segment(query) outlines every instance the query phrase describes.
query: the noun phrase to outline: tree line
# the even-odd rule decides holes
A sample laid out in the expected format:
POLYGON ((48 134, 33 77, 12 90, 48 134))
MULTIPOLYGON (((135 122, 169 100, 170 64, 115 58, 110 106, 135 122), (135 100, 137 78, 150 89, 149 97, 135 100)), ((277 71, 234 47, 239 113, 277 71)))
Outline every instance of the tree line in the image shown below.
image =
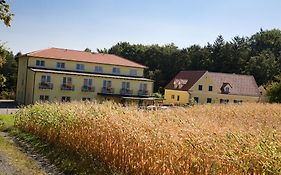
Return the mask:
POLYGON ((265 30, 261 30, 249 37, 243 37, 237 36, 231 39, 231 41, 225 41, 222 35, 218 36, 213 43, 208 43, 204 46, 196 45, 192 45, 186 48, 178 48, 174 43, 161 46, 157 44, 149 45, 135 44, 131 44, 127 42, 120 42, 108 49, 96 49, 100 53, 108 53, 117 55, 145 65, 149 67, 145 72, 145 76, 154 80, 155 80, 154 90, 158 92, 162 93, 165 86, 180 70, 205 70, 217 72, 231 73, 253 75, 256 80, 258 85, 263 85, 265 86, 281 73, 281 32, 279 29, 265 30))

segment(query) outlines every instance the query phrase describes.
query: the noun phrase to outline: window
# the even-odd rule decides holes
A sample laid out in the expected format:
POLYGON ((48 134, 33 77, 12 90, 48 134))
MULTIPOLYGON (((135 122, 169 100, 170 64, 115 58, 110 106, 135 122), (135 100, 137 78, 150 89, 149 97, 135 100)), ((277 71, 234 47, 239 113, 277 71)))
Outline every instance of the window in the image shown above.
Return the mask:
POLYGON ((51 76, 47 75, 42 75, 41 78, 41 82, 48 83, 52 82, 51 81, 51 76))
POLYGON ((239 104, 243 103, 242 102, 242 100, 234 100, 234 103, 239 104))
POLYGON ((171 99, 175 99, 175 95, 171 95, 171 99))
POLYGON ((63 62, 57 62, 56 64, 56 68, 61 69, 65 69, 65 63, 63 62))
POLYGON ((212 98, 207 98, 207 103, 212 103, 212 98))
POLYGON ((222 104, 226 104, 230 101, 227 99, 220 99, 220 103, 222 104))
POLYGON ((209 86, 209 91, 213 91, 213 86, 209 86))
POLYGON ((72 78, 70 77, 63 77, 63 84, 66 84, 71 85, 72 83, 72 78))
POLYGON ((49 101, 49 96, 47 95, 40 95, 39 97, 40 101, 49 101))
POLYGON ((180 99, 180 96, 177 96, 177 101, 181 100, 180 99))
POLYGON ((70 102, 71 101, 71 97, 67 96, 62 96, 61 101, 64 102, 70 102))
POLYGON ((76 64, 76 70, 85 70, 85 68, 84 64, 76 64))
POLYGON ((44 67, 45 65, 45 61, 41 60, 36 60, 36 66, 40 67, 44 67))
POLYGON ((94 72, 99 73, 103 73, 103 68, 100 66, 95 66, 94 68, 94 72))
POLYGON ((203 85, 199 85, 198 88, 199 91, 202 91, 203 89, 203 85))
POLYGON ((87 97, 83 97, 82 100, 83 101, 91 101, 91 98, 87 97))
POLYGON ((93 83, 93 80, 91 79, 84 79, 84 86, 88 86, 91 87, 93 83))
POLYGON ((103 80, 103 88, 111 88, 112 82, 109 80, 103 80))
POLYGON ((199 103, 199 97, 194 97, 194 101, 197 103, 199 103))
POLYGON ((130 82, 122 82, 122 89, 130 89, 130 82))
POLYGON ((135 69, 130 69, 129 74, 131 76, 137 76, 137 70, 135 69))
POLYGON ((143 91, 147 91, 147 84, 145 83, 140 83, 140 90, 143 91))
POLYGON ((115 74, 120 74, 120 68, 114 67, 112 69, 112 73, 115 74))
POLYGON ((230 92, 230 88, 229 87, 225 87, 224 92, 228 94, 230 92))

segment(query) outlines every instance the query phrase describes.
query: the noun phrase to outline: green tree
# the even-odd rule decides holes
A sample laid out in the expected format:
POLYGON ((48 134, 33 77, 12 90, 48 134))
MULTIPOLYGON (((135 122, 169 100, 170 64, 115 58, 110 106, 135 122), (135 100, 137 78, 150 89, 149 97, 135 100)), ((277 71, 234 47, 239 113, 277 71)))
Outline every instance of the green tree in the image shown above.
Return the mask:
POLYGON ((13 15, 10 11, 10 7, 9 6, 6 2, 5 0, 0 0, 0 20, 3 21, 6 26, 10 26, 11 24, 11 22, 13 15))
POLYGON ((269 97, 269 102, 274 103, 272 102, 281 103, 281 74, 277 76, 276 76, 273 81, 269 84, 268 85, 266 88, 267 92, 267 94, 269 97))
POLYGON ((248 74, 254 75, 259 86, 260 85, 265 84, 270 80, 272 80, 273 77, 278 74, 278 71, 276 59, 274 55, 271 51, 267 50, 265 50, 257 56, 251 57, 247 64, 245 71, 248 74))

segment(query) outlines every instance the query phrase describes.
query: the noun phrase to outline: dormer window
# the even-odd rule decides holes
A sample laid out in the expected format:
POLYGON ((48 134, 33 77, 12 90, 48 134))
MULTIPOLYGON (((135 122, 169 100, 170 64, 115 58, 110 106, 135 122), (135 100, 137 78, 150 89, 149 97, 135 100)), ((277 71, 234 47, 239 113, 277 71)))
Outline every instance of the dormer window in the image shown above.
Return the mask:
POLYGON ((174 88, 177 89, 181 89, 188 81, 189 80, 181 79, 175 79, 174 82, 174 88))
POLYGON ((223 83, 222 87, 219 89, 221 89, 221 93, 225 94, 229 94, 231 92, 232 86, 228 83, 223 83))

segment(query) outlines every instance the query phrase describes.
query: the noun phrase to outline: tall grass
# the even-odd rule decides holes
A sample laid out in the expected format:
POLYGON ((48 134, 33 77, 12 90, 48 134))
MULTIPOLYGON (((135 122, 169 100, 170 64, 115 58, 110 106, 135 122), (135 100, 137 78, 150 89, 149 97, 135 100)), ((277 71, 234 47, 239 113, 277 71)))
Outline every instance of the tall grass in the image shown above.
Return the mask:
POLYGON ((212 105, 196 106, 189 108, 172 108, 167 110, 149 111, 142 111, 134 107, 124 107, 108 102, 102 104, 92 103, 82 103, 76 102, 61 104, 38 104, 21 109, 16 115, 16 126, 24 131, 32 133, 53 144, 65 147, 67 150, 74 151, 88 158, 97 158, 113 168, 126 174, 224 174, 281 174, 281 106, 276 104, 254 104, 232 105, 212 105))

